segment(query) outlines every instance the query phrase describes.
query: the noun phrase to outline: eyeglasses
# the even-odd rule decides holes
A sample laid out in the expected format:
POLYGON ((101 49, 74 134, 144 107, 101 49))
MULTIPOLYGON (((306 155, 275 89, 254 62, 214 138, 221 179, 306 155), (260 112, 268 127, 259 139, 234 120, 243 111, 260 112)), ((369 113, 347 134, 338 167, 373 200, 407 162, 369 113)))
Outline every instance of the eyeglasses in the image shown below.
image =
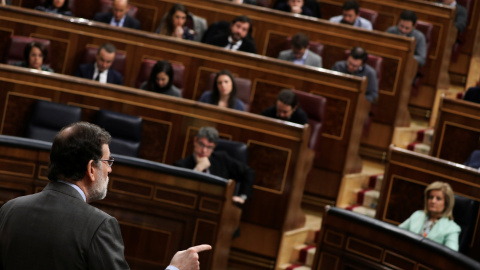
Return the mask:
POLYGON ((100 160, 106 162, 106 164, 110 167, 113 165, 114 159, 115 158, 109 158, 111 159, 100 160))
POLYGON ((209 150, 212 150, 216 147, 214 146, 208 146, 201 142, 199 142, 197 141, 198 146, 201 148, 205 148, 209 150))

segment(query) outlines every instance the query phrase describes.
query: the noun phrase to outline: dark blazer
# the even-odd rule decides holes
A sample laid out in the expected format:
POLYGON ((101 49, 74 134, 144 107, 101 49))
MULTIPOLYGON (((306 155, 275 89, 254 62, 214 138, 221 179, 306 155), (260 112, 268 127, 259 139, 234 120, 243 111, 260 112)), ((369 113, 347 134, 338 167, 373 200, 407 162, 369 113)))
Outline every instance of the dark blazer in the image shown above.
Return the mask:
POLYGON ((476 169, 480 169, 480 150, 474 150, 469 157, 465 162, 464 165, 475 168, 476 169))
MULTIPOLYGON (((109 24, 113 16, 113 12, 108 12, 104 13, 96 13, 93 19, 95 21, 101 22, 109 24)), ((131 28, 140 30, 141 28, 140 22, 136 19, 127 15, 125 19, 123 27, 131 28)))
POLYGON ((42 192, 27 196, 19 197, 9 201, 0 209, 0 269, 105 269, 130 269, 124 257, 124 246, 118 222, 115 218, 96 208, 84 202, 80 194, 73 188, 63 183, 50 182, 42 192))
MULTIPOLYGON (((236 191, 235 195, 246 195, 249 199, 252 193, 254 179, 255 175, 253 170, 248 165, 236 160, 230 156, 226 152, 220 151, 214 151, 209 158, 211 165, 209 169, 211 174, 217 176, 227 179, 232 179, 236 181, 236 191)), ((183 159, 177 161, 173 164, 176 166, 185 168, 192 169, 196 166, 196 162, 193 154, 183 159)))
MULTIPOLYGON (((228 39, 229 33, 220 33, 218 34, 213 36, 212 38, 205 40, 205 43, 208 44, 216 46, 223 47, 227 46, 229 44, 228 39)), ((253 39, 248 36, 247 37, 243 39, 242 44, 239 48, 238 50, 240 51, 252 53, 256 53, 256 47, 253 39)))
MULTIPOLYGON (((94 71, 95 69, 94 64, 96 63, 87 63, 89 64, 81 64, 74 75, 74 76, 88 79, 93 79, 94 71)), ((117 71, 111 68, 108 71, 107 79, 107 83, 110 83, 119 85, 123 85, 123 76, 117 71)))

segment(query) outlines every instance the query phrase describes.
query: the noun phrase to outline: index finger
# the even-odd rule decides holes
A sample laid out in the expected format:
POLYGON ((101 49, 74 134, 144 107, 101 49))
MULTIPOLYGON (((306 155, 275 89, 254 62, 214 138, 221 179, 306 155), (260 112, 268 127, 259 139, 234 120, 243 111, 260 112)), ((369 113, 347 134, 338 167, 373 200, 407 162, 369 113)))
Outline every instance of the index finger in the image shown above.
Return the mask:
POLYGON ((210 245, 206 244, 203 244, 195 246, 188 248, 191 250, 197 253, 208 250, 210 250, 213 248, 210 245))

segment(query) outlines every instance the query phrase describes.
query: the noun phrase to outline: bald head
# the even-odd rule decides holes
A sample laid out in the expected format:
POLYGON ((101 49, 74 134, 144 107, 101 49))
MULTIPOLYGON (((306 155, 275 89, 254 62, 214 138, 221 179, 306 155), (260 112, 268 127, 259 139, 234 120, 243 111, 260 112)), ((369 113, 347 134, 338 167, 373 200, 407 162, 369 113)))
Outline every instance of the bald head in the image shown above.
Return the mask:
POLYGON ((112 8, 112 12, 116 21, 120 21, 125 15, 128 12, 129 8, 129 4, 128 0, 114 0, 113 3, 112 8))

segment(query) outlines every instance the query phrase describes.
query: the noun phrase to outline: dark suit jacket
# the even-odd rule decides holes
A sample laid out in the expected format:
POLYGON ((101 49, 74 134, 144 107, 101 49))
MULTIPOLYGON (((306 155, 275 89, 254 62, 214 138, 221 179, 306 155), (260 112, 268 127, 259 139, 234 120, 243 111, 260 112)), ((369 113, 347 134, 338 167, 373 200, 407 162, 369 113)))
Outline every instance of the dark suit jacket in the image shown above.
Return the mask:
MULTIPOLYGON (((93 77, 95 69, 94 64, 96 63, 90 63, 86 64, 81 64, 74 75, 78 77, 89 79, 93 79, 93 77)), ((108 71, 107 79, 107 83, 117 84, 119 85, 123 85, 123 76, 117 71, 111 68, 108 71)))
MULTIPOLYGON (((229 156, 226 152, 220 151, 214 151, 211 155, 209 159, 211 164, 209 170, 211 174, 217 176, 227 179, 232 179, 236 181, 236 195, 246 195, 248 199, 252 193, 253 184, 254 180, 254 171, 248 165, 241 162, 229 156)), ((193 154, 183 159, 177 161, 173 164, 176 166, 185 168, 192 169, 196 166, 196 162, 193 154)))
POLYGON ((119 225, 116 219, 102 211, 84 202, 80 194, 73 188, 63 183, 51 182, 39 193, 10 200, 0 209, 0 269, 130 269, 124 257, 124 247, 119 225))
MULTIPOLYGON (((127 15, 125 19, 123 27, 131 28, 140 30, 141 28, 140 22, 136 19, 127 15)), ((109 24, 113 16, 113 13, 109 12, 105 13, 96 13, 93 19, 95 21, 101 22, 109 24)))
POLYGON ((463 98, 464 100, 477 103, 480 103, 480 87, 470 87, 466 92, 463 98))
MULTIPOLYGON (((229 44, 228 39, 229 33, 220 33, 218 34, 213 36, 212 38, 205 40, 205 43, 210 44, 215 46, 224 47, 228 45, 229 44)), ((253 39, 247 36, 247 37, 243 39, 242 44, 239 48, 238 50, 240 51, 252 53, 256 53, 256 47, 254 42, 253 39)))
POLYGON ((465 161, 464 165, 475 168, 476 169, 480 169, 480 150, 474 150, 471 154, 467 160, 468 161, 465 161))

